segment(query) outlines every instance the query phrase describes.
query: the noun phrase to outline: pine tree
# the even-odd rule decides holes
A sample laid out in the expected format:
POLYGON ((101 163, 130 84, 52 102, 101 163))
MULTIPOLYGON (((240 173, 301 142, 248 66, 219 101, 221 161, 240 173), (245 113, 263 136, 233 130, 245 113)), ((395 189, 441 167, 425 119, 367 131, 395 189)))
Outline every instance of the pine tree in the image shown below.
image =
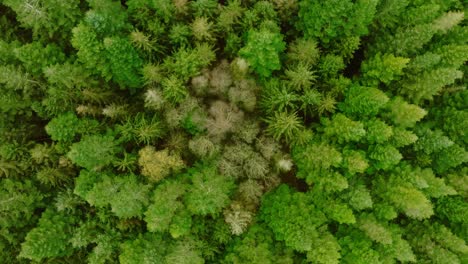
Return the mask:
POLYGON ((299 118, 296 113, 277 112, 267 120, 268 128, 267 133, 277 140, 283 139, 288 142, 291 142, 296 136, 303 128, 299 118))

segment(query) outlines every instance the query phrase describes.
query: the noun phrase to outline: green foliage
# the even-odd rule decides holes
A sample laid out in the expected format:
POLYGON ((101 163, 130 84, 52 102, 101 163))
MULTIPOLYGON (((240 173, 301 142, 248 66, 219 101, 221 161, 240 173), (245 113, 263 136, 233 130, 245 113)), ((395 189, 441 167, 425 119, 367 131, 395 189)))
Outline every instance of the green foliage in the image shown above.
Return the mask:
POLYGON ((397 28, 395 33, 392 36, 388 35, 383 35, 382 40, 380 40, 376 46, 380 52, 393 53, 398 56, 403 56, 405 57, 416 52, 421 49, 423 45, 430 41, 434 34, 435 34, 435 30, 431 24, 420 24, 413 27, 403 27, 397 28))
POLYGON ((413 79, 411 79, 402 83, 401 93, 405 95, 412 101, 418 103, 422 100, 432 100, 434 95, 438 94, 442 89, 442 88, 455 82, 455 80, 460 78, 464 75, 462 72, 453 68, 440 68, 425 73, 418 77, 413 79))
POLYGON ((394 124, 404 127, 410 127, 414 126, 416 122, 420 121, 428 113, 425 110, 415 105, 410 104, 406 102, 400 97, 396 97, 388 103, 389 112, 383 114, 388 117, 394 124))
POLYGON ((274 241, 272 232, 263 225, 256 225, 249 229, 249 230, 245 237, 236 240, 231 250, 226 256, 225 261, 228 263, 233 263, 237 264, 246 263, 258 264, 289 263, 293 262, 290 250, 285 249, 280 243, 274 241))
POLYGON ((296 113, 276 112, 273 117, 270 117, 266 122, 268 126, 267 132, 277 140, 283 139, 288 142, 292 142, 297 135, 303 128, 303 127, 296 113))
POLYGON ((368 85, 377 85, 381 82, 388 85, 393 81, 398 80, 399 77, 403 75, 403 70, 406 66, 410 60, 406 58, 400 57, 396 57, 392 54, 383 54, 377 53, 375 56, 364 62, 361 66, 361 70, 363 73, 364 83, 368 85))
POLYGON ((373 159, 375 162, 374 161, 374 166, 376 169, 380 169, 387 170, 398 164, 402 158, 403 158, 401 154, 397 149, 390 145, 374 145, 376 146, 372 146, 369 150, 369 158, 373 159))
POLYGON ((262 93, 262 100, 260 104, 262 108, 266 113, 271 114, 275 113, 276 110, 282 112, 295 109, 297 106, 297 104, 300 99, 298 94, 292 91, 281 82, 277 79, 273 79, 267 85, 262 93))
POLYGON ((117 33, 129 25, 125 24, 127 16, 122 7, 119 1, 114 1, 89 0, 89 2, 91 9, 87 11, 84 18, 84 22, 100 35, 112 35, 117 33))
POLYGON ((326 222, 326 217, 314 207, 307 195, 297 192, 293 192, 287 185, 282 185, 273 192, 268 194, 262 201, 261 218, 272 230, 277 240, 284 241, 286 245, 298 251, 305 252, 312 250, 314 243, 314 239, 320 235, 316 229, 326 222))
POLYGON ((356 263, 360 264, 371 263, 381 263, 378 252, 372 248, 372 242, 363 232, 350 228, 343 227, 343 231, 344 235, 340 238, 339 243, 342 249, 342 256, 341 263, 356 263))
POLYGON ((352 141, 357 141, 364 137, 366 133, 364 129, 364 125, 360 122, 354 121, 342 114, 335 114, 332 120, 324 119, 322 122, 324 126, 324 135, 332 141, 336 138, 339 143, 347 142, 352 141))
POLYGON ((432 130, 426 128, 422 128, 418 134, 418 141, 414 145, 414 149, 417 151, 421 151, 425 153, 425 154, 429 154, 436 153, 444 149, 453 145, 454 143, 439 130, 432 131, 432 130))
POLYGON ((174 221, 174 218, 177 213, 180 213, 184 206, 183 202, 181 200, 186 191, 187 187, 181 183, 177 182, 166 182, 158 186, 158 187, 154 192, 152 199, 152 203, 148 207, 148 209, 145 213, 145 222, 147 222, 147 226, 149 231, 154 232, 161 232, 168 231, 171 225, 174 221))
POLYGON ((0 195, 2 203, 0 205, 0 224, 3 229, 12 228, 21 228, 34 218, 34 211, 37 207, 41 206, 43 195, 33 184, 31 181, 21 182, 9 179, 2 179, 0 183, 0 195))
POLYGON ((200 72, 202 68, 208 66, 215 58, 215 54, 211 46, 205 43, 196 45, 194 49, 181 48, 175 52, 172 56, 167 58, 164 62, 164 68, 173 73, 182 80, 185 81, 192 77, 196 76, 200 72))
POLYGON ((68 1, 52 0, 40 1, 12 0, 7 0, 3 3, 11 8, 12 8, 17 15, 17 18, 21 23, 23 27, 32 29, 35 34, 47 37, 51 37, 59 33, 66 35, 72 27, 82 15, 79 6, 81 2, 73 0, 68 1))
POLYGON ((314 262, 322 264, 335 264, 340 263, 341 254, 340 253, 341 248, 336 239, 331 233, 322 231, 319 236, 314 239, 314 243, 315 247, 310 251, 307 252, 307 258, 308 262, 314 263, 314 262))
POLYGON ((109 59, 110 68, 112 75, 113 80, 119 84, 122 88, 126 87, 131 88, 136 88, 140 87, 142 83, 140 75, 141 69, 143 67, 143 63, 141 59, 136 51, 128 40, 121 38, 106 38, 103 43, 109 59))
POLYGON ((387 95, 381 91, 375 88, 370 88, 359 86, 353 86, 349 89, 348 89, 344 103, 339 106, 344 112, 354 115, 370 116, 374 116, 379 112, 381 108, 385 106, 389 99, 387 95))
POLYGON ((457 139, 461 142, 466 144, 468 141, 468 134, 465 132, 468 127, 468 120, 467 122, 468 113, 462 110, 458 110, 454 108, 448 108, 438 115, 439 123, 443 117, 442 127, 445 132, 449 135, 451 139, 457 141, 457 139))
POLYGON ((181 102, 188 96, 188 92, 186 88, 184 85, 183 81, 179 80, 175 75, 172 75, 168 78, 166 78, 161 81, 161 83, 163 90, 163 97, 170 102, 176 104, 181 102))
POLYGON ((68 240, 73 231, 74 218, 69 215, 58 214, 52 209, 47 209, 41 216, 37 227, 36 227, 29 232, 21 246, 21 251, 19 255, 20 257, 29 259, 35 261, 40 261, 48 258, 61 257, 69 255, 73 252, 69 243, 68 240))
POLYGON ((383 225, 377 221, 373 215, 362 214, 357 223, 359 229, 365 233, 372 240, 378 243, 380 243, 385 245, 392 244, 392 235, 390 231, 383 225))
POLYGON ((299 64, 293 68, 286 70, 285 73, 289 80, 290 84, 293 88, 297 90, 302 89, 308 89, 315 80, 317 78, 313 71, 310 70, 309 66, 308 66, 304 64, 299 64))
POLYGON ((271 76, 272 72, 281 68, 281 64, 279 55, 285 50, 285 44, 283 41, 282 35, 278 33, 269 31, 268 29, 262 29, 258 31, 250 30, 247 37, 246 45, 239 51, 239 55, 245 58, 254 71, 262 77, 267 77, 271 76))
POLYGON ((373 203, 371 195, 369 191, 364 185, 360 184, 357 185, 352 187, 354 187, 344 196, 348 199, 348 203, 356 210, 361 210, 373 207, 373 203))
POLYGON ((83 63, 86 68, 90 70, 96 70, 107 80, 111 79, 110 67, 107 65, 108 59, 105 57, 100 58, 100 54, 104 54, 104 48, 101 42, 99 41, 98 36, 91 28, 83 24, 79 24, 77 27, 73 28, 73 36, 70 42, 77 51, 78 60, 83 63))
POLYGON ((119 150, 116 140, 111 136, 97 135, 85 135, 81 140, 81 141, 72 145, 69 152, 67 153, 67 157, 73 162, 79 166, 83 167, 89 170, 97 170, 106 166, 112 163, 116 159, 115 155, 119 150))
POLYGON ((444 149, 437 155, 437 159, 434 164, 436 171, 442 173, 446 171, 450 168, 456 167, 466 162, 468 162, 468 153, 465 148, 464 148, 456 144, 444 149))
POLYGON ((232 180, 225 176, 218 174, 216 167, 210 166, 201 166, 201 165, 192 169, 188 172, 192 182, 192 186, 185 197, 185 203, 187 207, 193 214, 202 215, 210 215, 214 216, 220 212, 222 208, 226 206, 230 199, 230 194, 234 187, 232 180))
POLYGON ((145 263, 165 263, 164 257, 167 251, 167 245, 161 237, 160 235, 152 234, 148 233, 133 240, 129 240, 125 242, 121 245, 122 252, 119 256, 120 263, 130 264, 145 263), (156 248, 155 245, 159 245, 156 248))
POLYGON ((44 47, 40 42, 32 42, 34 43, 27 44, 15 49, 14 52, 16 56, 22 63, 26 70, 34 75, 38 75, 43 71, 45 67, 59 63, 63 63, 65 59, 65 55, 60 48, 53 44, 48 45, 44 47))
POLYGON ((390 185, 392 186, 387 186, 387 190, 380 195, 385 198, 395 206, 395 208, 405 213, 408 217, 416 219, 423 219, 428 218, 433 215, 433 207, 428 198, 420 191, 414 187, 406 186, 390 185))
POLYGON ((468 203, 460 196, 447 196, 442 198, 437 201, 437 206, 436 210, 437 214, 442 216, 447 219, 452 223, 463 223, 468 216, 468 203))
POLYGON ((349 150, 351 151, 346 151, 342 154, 344 154, 343 164, 346 169, 347 169, 348 173, 354 174, 357 173, 363 173, 369 166, 369 164, 365 157, 365 152, 361 151, 357 151, 349 150))
POLYGON ((329 54, 328 55, 321 57, 321 59, 319 67, 319 70, 323 76, 333 76, 337 74, 342 70, 345 68, 345 63, 344 65, 343 57, 337 55, 329 54))
POLYGON ((97 127, 99 123, 95 120, 87 120, 79 119, 73 112, 68 112, 63 114, 52 119, 45 127, 46 132, 50 135, 53 140, 57 141, 68 142, 73 142, 77 134, 84 134, 89 132, 90 127, 97 127))
POLYGON ((117 130, 121 136, 121 139, 127 142, 132 140, 138 143, 149 144, 155 142, 163 136, 165 131, 162 123, 159 119, 157 115, 155 115, 151 118, 143 114, 139 113, 131 118, 129 118, 121 125, 117 127, 117 130))
POLYGON ((163 264, 244 263, 272 264, 315 263, 322 264, 467 263, 468 134, 467 86, 468 31, 463 0, 261 0, 191 0, 2 0, 0 4, 0 180, 0 263, 159 263, 163 264))
POLYGON ((416 239, 408 237, 409 242, 416 252, 420 253, 421 259, 428 262, 439 263, 443 263, 448 261, 454 263, 462 263, 456 253, 459 252, 465 252, 461 254, 466 254, 468 248, 463 240, 456 236, 446 227, 438 223, 434 223, 430 225, 426 221, 421 223, 415 222, 408 226, 408 231, 416 234, 423 239, 416 240, 416 239), (432 249, 429 250, 428 245, 432 245, 432 249))
POLYGON ((399 127, 397 127, 393 129, 393 135, 391 139, 392 143, 395 147, 400 147, 409 145, 417 141, 418 140, 418 136, 413 133, 412 132, 399 127))
POLYGON ((290 44, 287 56, 291 61, 296 63, 303 64, 308 66, 312 66, 317 63, 320 56, 320 51, 317 46, 317 42, 312 39, 305 39, 301 38, 296 40, 291 44, 290 44))
POLYGON ((367 134, 366 138, 368 142, 372 144, 376 143, 379 144, 383 143, 387 141, 393 136, 393 132, 392 127, 388 125, 384 122, 378 119, 374 119, 369 121, 366 123, 367 130, 367 134))
POLYGON ((89 189, 83 198, 90 204, 97 207, 103 207, 110 205, 112 211, 117 217, 122 218, 141 217, 148 200, 149 186, 139 183, 136 175, 131 174, 126 176, 114 177, 104 176, 89 189))
POLYGON ((334 147, 329 145, 325 143, 315 143, 315 142, 302 147, 298 146, 293 149, 293 158, 298 169, 297 176, 299 178, 304 178, 308 184, 310 184, 315 181, 318 181, 322 172, 326 172, 332 167, 338 167, 342 163, 343 159, 341 153, 337 151, 334 147))
POLYGON ((378 1, 373 0, 352 2, 348 0, 344 1, 309 0, 300 2, 300 6, 299 15, 300 19, 299 28, 303 31, 306 38, 318 38, 326 45, 337 39, 355 36, 359 37, 368 33, 367 27, 373 19, 378 1))
POLYGON ((88 192, 93 188, 94 184, 98 182, 101 178, 101 174, 95 171, 81 170, 79 176, 75 179, 75 183, 74 194, 75 194, 83 198, 85 198, 88 192))
POLYGON ((351 209, 346 204, 338 203, 328 203, 330 204, 325 203, 326 207, 323 209, 326 214, 329 218, 331 220, 333 220, 341 224, 352 224, 356 223, 356 220, 354 215, 351 209))

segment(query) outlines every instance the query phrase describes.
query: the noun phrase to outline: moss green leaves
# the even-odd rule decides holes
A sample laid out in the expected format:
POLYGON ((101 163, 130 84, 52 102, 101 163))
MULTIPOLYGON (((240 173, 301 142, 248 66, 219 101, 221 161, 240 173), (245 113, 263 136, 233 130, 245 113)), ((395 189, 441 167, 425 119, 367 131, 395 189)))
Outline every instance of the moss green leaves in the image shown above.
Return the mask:
POLYGON ((37 227, 36 227, 29 232, 21 246, 21 250, 20 257, 29 259, 35 261, 40 261, 49 258, 54 258, 66 256, 72 254, 72 249, 70 244, 68 241, 69 237, 72 233, 74 220, 72 216, 62 214, 58 214, 52 209, 48 209, 42 214, 37 227))
POLYGON ((193 214, 202 215, 215 215, 220 212, 222 208, 226 206, 230 199, 230 194, 234 187, 234 185, 231 179, 218 173, 216 168, 211 166, 200 166, 188 171, 193 185, 192 186, 185 197, 185 202, 188 208, 193 214))
POLYGON ((72 145, 70 150, 67 154, 67 157, 74 163, 89 170, 98 170, 110 164, 117 159, 115 155, 119 150, 119 146, 112 136, 95 135, 88 135, 83 137, 81 141, 72 145))
POLYGON ((136 51, 131 44, 129 40, 121 38, 106 38, 103 43, 108 57, 113 80, 117 83, 123 88, 139 88, 142 84, 141 73, 141 68, 143 67, 143 63, 141 59, 136 51))
POLYGON ((119 261, 124 264, 153 263, 165 263, 164 256, 167 251, 167 245, 161 237, 160 235, 153 234, 149 233, 144 236, 141 236, 133 240, 127 241, 121 245, 122 252, 119 256, 119 261), (158 247, 153 246, 157 243, 158 247))
POLYGON ((77 135, 91 133, 98 129, 99 123, 95 120, 86 118, 80 119, 75 114, 71 112, 67 112, 56 117, 51 120, 45 127, 46 132, 50 135, 53 140, 61 142, 71 142, 75 140, 77 135))
POLYGON ((6 230, 9 228, 19 228, 27 224, 30 220, 34 219, 34 210, 41 205, 41 203, 43 196, 31 181, 22 182, 9 179, 2 179, 0 183, 0 197, 2 202, 0 204, 0 225, 6 230))
POLYGON ((149 186, 143 184, 138 181, 138 176, 131 174, 129 175, 114 177, 104 176, 96 183, 93 186, 85 195, 85 200, 90 204, 97 207, 103 207, 110 205, 112 211, 117 217, 121 218, 142 217, 144 209, 148 202, 148 198, 149 186))
POLYGON ((468 28, 465 19, 463 0, 222 0, 0 0, 0 101, 0 263, 56 263, 193 264, 214 263, 237 264, 322 264, 467 263, 468 132, 467 90, 468 28))
POLYGON ((50 135, 53 140, 58 141, 72 141, 80 129, 79 126, 79 120, 77 116, 73 113, 67 113, 60 116, 50 121, 46 128, 47 133, 50 135))
POLYGON ((411 127, 415 125, 419 121, 427 114, 427 111, 416 105, 410 104, 405 101, 400 97, 396 97, 391 101, 390 101, 388 105, 389 111, 385 114, 393 123, 402 127, 411 127))
POLYGON ((314 243, 314 237, 318 237, 318 232, 316 228, 322 225, 326 220, 325 216, 313 206, 308 198, 304 193, 294 192, 286 185, 281 185, 278 189, 266 196, 262 203, 261 217, 273 231, 277 240, 285 241, 286 245, 301 252, 306 252, 312 250, 314 243))
POLYGON ((239 51, 239 55, 247 60, 247 61, 254 71, 262 77, 269 77, 274 70, 278 70, 281 68, 281 64, 279 54, 285 50, 285 45, 282 38, 282 35, 278 33, 269 31, 268 29, 262 29, 257 31, 252 30, 248 33, 246 45, 239 51))
POLYGON ((336 138, 339 143, 353 141, 358 141, 365 136, 366 132, 364 129, 364 125, 358 121, 354 121, 348 118, 342 114, 337 114, 330 120, 324 119, 322 123, 325 126, 324 131, 324 135, 332 141, 336 138))
POLYGON ((322 172, 325 172, 332 167, 338 167, 342 163, 343 159, 342 155, 337 149, 330 145, 325 143, 318 143, 314 142, 303 147, 302 146, 298 146, 293 149, 293 158, 298 168, 297 177, 304 178, 306 182, 310 184, 315 181, 319 178, 322 172))
POLYGON ((307 0, 300 3, 299 15, 300 19, 299 28, 304 31, 305 38, 317 38, 327 45, 334 40, 354 36, 361 36, 368 33, 367 27, 373 19, 378 1, 373 0, 367 1, 359 1, 353 2, 348 0, 344 1, 335 0, 331 1, 323 0, 307 0))
POLYGON ((370 87, 352 86, 347 91, 344 103, 340 104, 339 108, 343 110, 344 112, 352 115, 367 116, 374 116, 379 113, 380 109, 384 107, 389 100, 388 96, 385 93, 378 89, 370 87))
POLYGON ((152 199, 152 203, 148 207, 148 209, 145 213, 145 217, 144 219, 147 224, 149 232, 161 232, 168 231, 174 221, 175 214, 181 214, 184 208, 182 197, 187 192, 187 186, 177 181, 170 181, 162 184, 155 190, 152 199))
POLYGON ((369 85, 378 85, 379 81, 383 83, 388 85, 391 81, 398 80, 403 74, 403 70, 406 66, 410 60, 410 59, 402 57, 396 57, 392 54, 383 54, 378 53, 373 57, 366 61, 361 65, 361 69, 364 74, 364 82, 369 85))

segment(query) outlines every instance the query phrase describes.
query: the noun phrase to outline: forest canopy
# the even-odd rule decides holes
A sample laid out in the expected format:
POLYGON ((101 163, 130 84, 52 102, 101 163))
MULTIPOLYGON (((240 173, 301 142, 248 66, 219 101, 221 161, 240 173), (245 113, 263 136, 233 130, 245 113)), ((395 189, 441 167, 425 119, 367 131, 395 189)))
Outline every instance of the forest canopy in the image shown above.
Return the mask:
POLYGON ((371 264, 414 263, 455 264, 468 263, 468 78, 468 20, 464 17, 468 7, 465 0, 261 0, 0 0, 0 263, 135 264, 303 264, 371 264))

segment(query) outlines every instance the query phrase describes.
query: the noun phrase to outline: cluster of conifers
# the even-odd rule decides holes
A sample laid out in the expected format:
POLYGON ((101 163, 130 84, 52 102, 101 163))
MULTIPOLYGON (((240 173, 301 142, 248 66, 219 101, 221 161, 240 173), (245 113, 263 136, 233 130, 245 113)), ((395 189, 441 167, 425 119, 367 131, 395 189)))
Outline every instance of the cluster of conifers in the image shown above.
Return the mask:
POLYGON ((468 188, 466 163, 468 159, 468 97, 467 86, 468 30, 463 0, 230 0, 226 1, 204 0, 3 0, 0 4, 0 202, 0 263, 164 263, 171 264, 230 263, 237 264, 316 263, 320 264, 463 263, 468 262, 468 188))

